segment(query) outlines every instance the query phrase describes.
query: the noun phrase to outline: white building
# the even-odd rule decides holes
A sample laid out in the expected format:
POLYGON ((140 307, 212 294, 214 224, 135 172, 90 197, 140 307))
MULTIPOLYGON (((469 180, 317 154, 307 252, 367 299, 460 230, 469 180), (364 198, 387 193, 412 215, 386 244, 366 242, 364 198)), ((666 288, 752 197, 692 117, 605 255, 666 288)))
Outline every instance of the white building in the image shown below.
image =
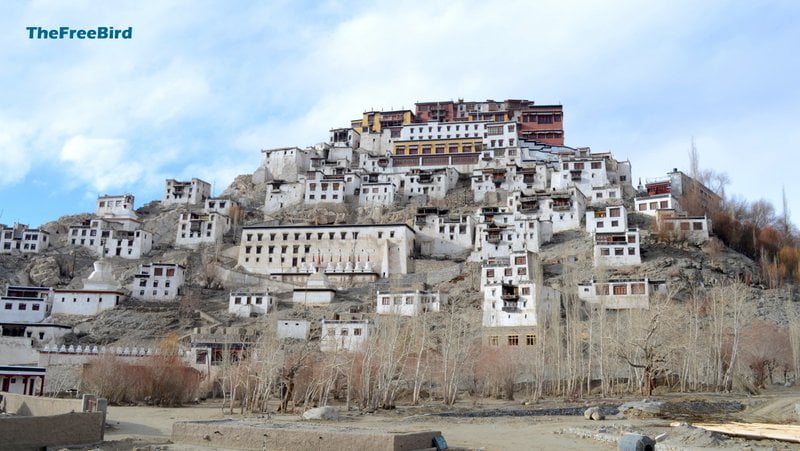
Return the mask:
POLYGON ((527 251, 538 252, 543 244, 552 239, 553 227, 550 221, 541 221, 538 216, 514 212, 508 207, 484 207, 479 210, 479 221, 476 225, 475 232, 475 241, 473 251, 470 257, 470 261, 485 261, 492 258, 506 256, 513 252, 527 251))
POLYGON ((45 249, 49 246, 49 233, 39 229, 30 229, 27 225, 15 223, 12 227, 0 224, 0 253, 11 253, 15 252, 24 253, 37 253, 45 249))
POLYGON ((456 186, 458 179, 458 174, 456 170, 452 168, 430 169, 429 170, 419 169, 411 169, 404 178, 404 183, 401 187, 400 191, 405 199, 409 199, 417 197, 422 197, 427 200, 439 200, 444 199, 448 191, 456 186))
MULTIPOLYGON (((204 211, 207 213, 217 213, 228 218, 232 218, 237 213, 239 206, 237 202, 231 199, 218 197, 218 198, 207 198, 204 205, 204 211)), ((225 233, 229 231, 231 225, 229 220, 226 226, 225 233)))
POLYGON ((708 241, 710 237, 710 231, 712 227, 711 222, 705 215, 701 216, 689 216, 685 214, 679 214, 672 210, 660 210, 657 219, 657 226, 659 233, 664 235, 672 239, 687 241, 698 244, 708 241))
POLYGON ((683 210, 677 198, 670 193, 665 193, 638 197, 634 198, 635 211, 639 213, 655 217, 660 210, 671 210, 679 212, 683 210))
POLYGON ((265 181, 280 180, 288 182, 297 182, 300 176, 305 174, 310 169, 310 158, 314 156, 312 151, 308 149, 302 149, 295 147, 288 147, 286 148, 279 148, 262 150, 262 159, 261 170, 265 171, 265 181))
POLYGON ((552 223, 552 232, 556 233, 568 230, 580 230, 586 209, 586 198, 579 189, 572 187, 560 191, 538 192, 530 194, 515 192, 508 196, 507 202, 512 211, 531 217, 536 217, 543 221, 547 220, 552 223))
POLYGON ((354 131, 352 127, 347 128, 343 128, 331 129, 329 141, 332 146, 337 147, 344 147, 352 149, 357 149, 360 144, 360 135, 354 131))
POLYGON ((105 218, 124 218, 137 219, 137 215, 134 210, 134 196, 131 194, 125 194, 123 195, 107 195, 99 196, 97 200, 95 213, 98 217, 105 218))
POLYGON ((53 288, 37 287, 15 286, 7 286, 5 295, 0 298, 0 305, 2 305, 2 310, 0 310, 0 323, 39 323, 49 316, 53 300, 53 288))
POLYGON ((375 325, 373 320, 367 319, 360 315, 350 315, 346 318, 342 315, 336 315, 335 319, 331 320, 322 320, 321 325, 320 348, 323 352, 332 352, 336 351, 345 352, 357 352, 362 349, 369 336, 372 329, 375 325))
POLYGON ((87 247, 100 257, 109 256, 117 256, 128 259, 138 259, 147 254, 151 251, 153 238, 151 232, 138 228, 142 225, 141 221, 129 218, 118 218, 110 219, 99 218, 70 226, 68 234, 70 244, 87 247))
POLYGON ((608 185, 610 186, 596 187, 592 187, 591 193, 588 197, 589 204, 593 206, 602 206, 608 204, 615 204, 623 201, 623 193, 622 186, 618 185, 608 185))
POLYGON ((416 241, 421 255, 438 258, 442 257, 449 258, 457 258, 462 257, 473 249, 475 238, 475 221, 471 215, 450 216, 449 210, 432 207, 421 207, 417 209, 415 219, 416 241))
POLYGON ((587 197, 591 197, 593 193, 593 188, 606 187, 612 185, 620 186, 623 193, 633 191, 630 161, 618 161, 609 153, 590 153, 588 149, 577 149, 574 155, 561 158, 561 162, 551 179, 551 185, 554 189, 561 190, 572 186, 576 187, 587 197))
POLYGON ((359 205, 366 206, 389 206, 395 203, 398 199, 398 194, 396 185, 391 182, 376 182, 374 183, 362 183, 359 196, 359 205))
POLYGON ((278 338, 287 338, 303 340, 308 340, 310 333, 310 328, 311 324, 308 320, 294 319, 277 319, 277 334, 278 338))
POLYGON ((42 396, 44 391, 46 368, 29 366, 4 365, 0 365, 0 392, 12 393, 32 396, 37 395, 42 396))
POLYGON ((179 181, 172 179, 166 179, 164 198, 162 200, 162 205, 195 205, 202 204, 205 200, 211 196, 211 186, 209 183, 197 178, 193 178, 189 181, 179 181))
POLYGON ((152 301, 168 301, 176 299, 182 293, 181 289, 184 283, 184 276, 185 268, 180 265, 169 263, 154 263, 140 265, 139 272, 135 275, 130 289, 132 297, 143 300, 152 301))
POLYGON ((624 233, 628 230, 627 211, 623 205, 617 206, 610 206, 603 208, 595 208, 589 209, 586 213, 586 231, 591 234, 598 233, 624 233))
POLYGON ((287 182, 279 180, 275 180, 268 182, 264 211, 266 213, 275 212, 287 208, 303 204, 305 196, 305 178, 301 177, 298 182, 287 182))
POLYGON ((301 267, 312 264, 322 267, 334 265, 344 271, 348 266, 355 271, 361 271, 368 265, 385 278, 390 274, 405 274, 414 271, 413 255, 415 231, 405 224, 349 224, 345 225, 291 225, 275 226, 255 225, 243 227, 242 238, 239 248, 238 265, 250 272, 261 274, 300 272, 301 267))
POLYGON ((554 289, 535 283, 535 272, 541 271, 534 253, 530 252, 516 252, 507 257, 502 257, 490 260, 483 264, 481 274, 481 288, 484 294, 483 309, 483 326, 488 328, 503 327, 529 327, 536 326, 540 315, 554 308, 558 308, 560 300, 560 293, 554 289))
POLYGON ((665 281, 652 281, 647 278, 620 279, 616 278, 601 282, 594 280, 578 284, 578 297, 587 303, 608 309, 648 309, 650 296, 655 293, 664 293, 666 289, 665 281))
POLYGON ((544 163, 531 164, 523 167, 513 164, 502 166, 497 164, 472 170, 471 185, 475 201, 483 201, 487 193, 502 190, 510 192, 517 191, 524 193, 531 193, 547 190, 550 186, 550 175, 551 171, 548 165, 544 163))
POLYGON ((441 304, 446 304, 446 294, 435 291, 424 291, 417 290, 392 293, 377 291, 377 305, 376 312, 379 314, 388 314, 404 316, 414 316, 428 312, 439 312, 441 304))
POLYGON ((240 317, 245 318, 267 314, 273 306, 273 300, 271 296, 268 292, 256 292, 239 291, 230 293, 228 312, 240 317))
POLYGON ((331 174, 329 175, 319 171, 309 171, 305 184, 304 202, 307 204, 352 202, 357 198, 361 182, 361 177, 357 174, 351 173, 331 174))
POLYGON ((309 305, 326 305, 331 303, 335 297, 336 290, 332 288, 330 283, 324 272, 319 271, 313 273, 307 277, 305 285, 296 287, 293 290, 292 302, 296 304, 309 305))
POLYGON ((94 262, 94 270, 89 277, 85 280, 83 289, 55 289, 52 314, 62 314, 91 316, 96 315, 106 310, 114 308, 125 299, 125 293, 121 291, 121 286, 114 277, 111 266, 106 260, 102 259, 94 262))
POLYGON ((195 248, 202 244, 212 244, 222 241, 226 229, 230 229, 231 223, 230 217, 215 212, 209 213, 200 213, 184 212, 180 214, 176 236, 175 244, 180 247, 195 248))
POLYGON ((640 239, 639 228, 630 228, 626 232, 620 233, 595 233, 594 258, 594 266, 617 267, 622 266, 637 265, 641 264, 640 239))

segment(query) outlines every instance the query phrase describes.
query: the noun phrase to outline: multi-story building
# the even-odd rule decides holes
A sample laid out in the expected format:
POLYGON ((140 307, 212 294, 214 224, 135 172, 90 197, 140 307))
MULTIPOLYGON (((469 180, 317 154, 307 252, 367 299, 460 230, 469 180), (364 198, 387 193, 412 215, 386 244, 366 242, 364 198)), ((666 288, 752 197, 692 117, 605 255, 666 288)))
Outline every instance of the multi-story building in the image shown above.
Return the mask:
POLYGON ((509 192, 518 191, 522 193, 532 193, 549 189, 550 171, 548 165, 543 163, 522 167, 515 164, 508 164, 504 166, 485 167, 474 169, 472 173, 471 185, 475 201, 483 201, 487 193, 499 190, 504 190, 509 192))
POLYGON ((273 306, 273 300, 270 294, 265 291, 236 291, 230 293, 228 312, 239 317, 245 318, 267 314, 273 306))
POLYGON ((591 208, 586 211, 586 231, 591 234, 598 233, 624 233, 628 230, 627 211, 622 204, 617 206, 610 206, 602 208, 591 208))
POLYGON ((478 211, 479 219, 475 227, 475 242, 470 261, 484 261, 496 257, 506 256, 513 252, 526 251, 539 252, 542 245, 552 239, 553 227, 551 222, 532 215, 528 215, 512 211, 509 207, 483 207, 478 211))
POLYGON ((39 229, 30 229, 28 225, 16 223, 10 227, 0 223, 0 253, 11 253, 15 252, 24 253, 38 253, 49 246, 49 233, 39 229))
POLYGON ((368 339, 372 330, 375 326, 375 322, 360 314, 336 314, 332 320, 322 319, 321 324, 320 349, 324 352, 357 352, 363 349, 363 347, 368 339))
POLYGON ((406 176, 402 178, 400 190, 404 198, 408 199, 420 197, 429 200, 443 200, 450 189, 454 188, 458 180, 458 173, 452 168, 443 168, 432 170, 412 169, 406 176))
POLYGON ((295 147, 288 147, 286 148, 279 148, 262 150, 262 162, 259 169, 263 174, 264 181, 273 181, 296 182, 310 169, 310 160, 314 155, 313 149, 302 149, 295 147))
POLYGON ((390 274, 405 274, 414 271, 413 255, 415 231, 405 224, 350 224, 348 225, 291 225, 277 226, 255 225, 243 227, 242 238, 239 250, 238 265, 252 273, 267 274, 301 272, 301 266, 314 264, 318 267, 333 264, 344 268, 348 265, 354 269, 362 269, 368 265, 376 271, 380 277, 386 277, 390 274))
POLYGON ((102 259, 94 262, 94 270, 84 282, 82 289, 54 289, 54 296, 52 314, 62 314, 91 316, 96 315, 106 310, 114 308, 127 297, 114 277, 111 266, 106 260, 102 259))
POLYGON ((393 292, 377 292, 377 303, 376 312, 379 314, 388 314, 404 316, 414 316, 428 312, 439 312, 442 304, 446 304, 446 294, 436 291, 424 291, 417 290, 413 291, 393 292))
POLYGON ((305 190, 304 201, 306 204, 327 203, 337 203, 352 202, 358 195, 361 182, 361 177, 357 174, 339 171, 339 173, 327 174, 320 171, 309 171, 305 183, 305 190))
POLYGON ((608 309, 648 309, 651 295, 658 293, 664 293, 666 289, 665 281, 655 281, 646 278, 614 278, 604 281, 593 280, 578 284, 578 297, 587 303, 608 309))
POLYGON ((663 236, 671 239, 688 241, 697 244, 706 242, 710 237, 710 232, 712 228, 711 220, 704 216, 692 216, 682 213, 676 213, 674 210, 664 209, 658 211, 657 220, 657 225, 658 233, 663 236))
POLYGON ((389 206, 397 202, 399 198, 397 187, 393 182, 385 181, 387 182, 362 182, 359 197, 359 205, 368 206, 389 206))
POLYGON ((231 218, 218 212, 202 213, 184 212, 180 214, 179 219, 175 242, 176 246, 182 247, 195 248, 200 245, 217 243, 222 241, 225 231, 230 229, 231 225, 231 218))
POLYGON ((685 210, 694 215, 705 214, 718 208, 722 202, 722 198, 700 182, 685 174, 675 168, 663 178, 648 180, 644 187, 639 186, 639 193, 635 199, 635 208, 637 212, 654 216, 658 215, 658 210, 669 209, 680 211, 685 210))
POLYGON ((565 189, 573 186, 578 188, 584 195, 592 200, 595 188, 606 188, 610 186, 619 186, 621 195, 627 192, 633 193, 631 177, 631 165, 629 161, 618 161, 609 153, 592 153, 587 149, 577 149, 574 154, 562 157, 560 162, 551 178, 551 186, 558 190, 565 189))
POLYGON ((450 216, 449 210, 432 207, 421 207, 417 209, 415 219, 416 241, 421 255, 432 257, 461 258, 473 249, 475 238, 475 222, 472 216, 468 215, 450 216))
POLYGON ((111 219, 97 218, 70 226, 68 234, 70 244, 89 248, 99 257, 114 256, 129 259, 138 259, 150 252, 153 240, 151 232, 138 228, 142 225, 141 221, 129 218, 117 218, 111 219))
POLYGON ((287 182, 280 180, 275 180, 268 182, 264 210, 265 213, 269 213, 303 204, 305 197, 305 192, 306 182, 303 176, 296 182, 287 182))
POLYGON ((189 181, 178 181, 174 179, 166 179, 164 196, 162 200, 162 205, 195 205, 202 204, 205 200, 211 196, 211 184, 197 178, 193 178, 189 181))
POLYGON ((416 104, 416 119, 420 122, 437 121, 444 123, 459 121, 490 121, 494 122, 513 121, 517 123, 519 127, 518 137, 551 145, 563 145, 564 140, 563 121, 563 108, 559 105, 535 105, 533 101, 508 99, 502 102, 498 102, 491 100, 477 102, 460 100, 456 101, 424 102, 416 104))
POLYGON ((346 147, 352 149, 358 148, 360 144, 360 134, 351 128, 338 128, 330 130, 330 136, 329 141, 333 147, 346 147))
MULTIPOLYGON (((228 198, 209 198, 205 200, 204 211, 207 213, 218 213, 226 217, 231 218, 236 214, 239 207, 237 202, 228 198)), ((226 234, 230 229, 231 224, 229 220, 224 230, 226 234)))
POLYGON ((151 301, 168 301, 176 299, 182 292, 182 287, 184 283, 184 277, 185 268, 181 265, 170 263, 153 263, 140 265, 139 272, 135 275, 130 289, 132 297, 139 299, 151 301))
POLYGON ((617 267, 621 266, 638 265, 641 263, 640 238, 639 228, 630 228, 626 231, 621 233, 602 233, 598 231, 594 234, 594 266, 617 267))
POLYGON ((499 337, 501 333, 507 336, 503 344, 519 345, 519 336, 528 334, 537 324, 540 316, 558 307, 560 302, 560 293, 535 281, 537 272, 542 271, 534 252, 513 252, 506 257, 500 257, 488 260, 483 264, 481 272, 481 288, 484 294, 483 309, 483 324, 489 345, 500 345, 499 337))
POLYGON ((99 196, 97 200, 95 213, 98 217, 105 218, 125 218, 138 219, 134 209, 134 196, 131 194, 125 194, 123 195, 107 195, 99 196))
POLYGON ((552 234, 568 230, 579 230, 581 226, 581 221, 585 215, 586 205, 585 197, 579 189, 572 187, 558 191, 538 192, 526 195, 521 192, 515 192, 508 196, 507 201, 510 210, 529 217, 536 217, 543 221, 547 220, 552 223, 552 234))
POLYGON ((53 289, 44 287, 12 286, 8 286, 4 296, 0 297, 0 305, 2 305, 2 310, 0 310, 0 323, 39 323, 49 316, 52 305, 53 297, 53 289))

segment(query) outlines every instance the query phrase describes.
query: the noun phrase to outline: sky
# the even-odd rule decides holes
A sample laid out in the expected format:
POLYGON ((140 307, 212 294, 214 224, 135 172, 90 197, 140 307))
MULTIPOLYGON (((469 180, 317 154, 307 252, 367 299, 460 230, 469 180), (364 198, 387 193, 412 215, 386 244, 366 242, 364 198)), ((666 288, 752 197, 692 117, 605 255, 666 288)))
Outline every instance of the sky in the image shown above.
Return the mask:
POLYGON ((296 1, 250 2, 200 1, 52 1, 4 2, 0 5, 0 223, 22 222, 35 226, 67 214, 93 211, 97 194, 134 193, 137 206, 161 198, 165 179, 198 177, 211 182, 217 195, 238 175, 255 171, 263 148, 310 145, 327 140, 329 128, 346 126, 365 110, 411 108, 416 101, 524 98, 542 104, 563 104, 566 145, 613 152, 618 159, 631 159, 635 181, 664 176, 671 168, 689 169, 688 149, 693 138, 698 149, 701 167, 727 173, 731 181, 726 193, 752 200, 769 199, 780 209, 783 187, 795 224, 800 216, 800 184, 797 180, 800 107, 800 26, 800 2, 790 1, 518 1, 296 1), (134 29, 131 40, 30 40, 26 26, 89 28, 105 26, 134 29))

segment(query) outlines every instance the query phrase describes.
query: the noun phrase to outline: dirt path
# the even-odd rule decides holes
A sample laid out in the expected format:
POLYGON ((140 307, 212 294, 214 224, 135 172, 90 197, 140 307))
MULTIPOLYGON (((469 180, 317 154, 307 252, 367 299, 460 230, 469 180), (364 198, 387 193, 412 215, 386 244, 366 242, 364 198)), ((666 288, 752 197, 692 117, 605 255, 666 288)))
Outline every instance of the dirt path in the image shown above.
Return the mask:
MULTIPOLYGON (((405 420, 377 415, 367 415, 350 418, 345 416, 339 424, 396 431, 441 430, 449 445, 476 448, 482 448, 488 451, 500 450, 543 449, 583 450, 588 449, 616 449, 612 445, 568 435, 557 434, 562 428, 586 424, 582 417, 555 417, 525 418, 506 417, 492 418, 468 418, 416 417, 405 420)), ((231 416, 223 415, 217 404, 178 408, 136 407, 110 407, 108 421, 111 427, 106 433, 106 449, 122 449, 134 445, 166 443, 169 439, 173 422, 185 420, 220 419, 231 416)), ((298 417, 294 415, 271 416, 272 421, 298 421, 298 417)), ((170 449, 181 449, 172 445, 170 449)))

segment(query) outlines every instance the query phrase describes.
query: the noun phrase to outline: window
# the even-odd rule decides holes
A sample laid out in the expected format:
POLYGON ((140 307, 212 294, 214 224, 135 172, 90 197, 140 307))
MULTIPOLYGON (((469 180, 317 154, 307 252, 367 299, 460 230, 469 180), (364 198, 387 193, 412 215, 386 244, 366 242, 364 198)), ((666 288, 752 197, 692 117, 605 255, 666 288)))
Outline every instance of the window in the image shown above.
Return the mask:
POLYGON ((486 272, 486 277, 488 278, 492 278, 495 276, 495 272, 494 269, 488 269, 486 272))
POLYGON ((342 336, 348 336, 349 334, 349 329, 345 328, 342 328, 340 334, 342 336))
POLYGON ((7 310, 11 310, 12 308, 12 304, 10 303, 6 303, 4 307, 6 311, 7 310))
POLYGON ((627 285, 621 284, 615 284, 613 287, 613 294, 616 295, 627 295, 627 285))
POLYGON ((535 345, 535 335, 533 334, 527 334, 526 337, 526 345, 530 346, 535 345))
POLYGON ((640 211, 644 211, 648 208, 647 207, 646 203, 642 203, 638 205, 639 212, 640 211))
POLYGON ((386 296, 385 296, 381 298, 381 301, 382 305, 390 305, 390 297, 386 296))
POLYGON ((646 293, 645 284, 643 283, 632 283, 631 286, 631 294, 634 295, 641 295, 646 293))
POLYGON ((515 264, 518 265, 524 265, 526 262, 526 257, 524 256, 517 256, 519 257, 515 257, 515 264))
POLYGON ((592 162, 591 165, 591 169, 601 169, 601 162, 592 162))
POLYGON ((596 227, 599 228, 603 228, 604 226, 604 222, 602 221, 598 221, 596 227))
POLYGON ((32 306, 32 310, 35 311, 39 311, 40 309, 40 305, 38 304, 33 304, 32 306))
POLYGON ((703 226, 702 222, 693 222, 692 224, 693 230, 697 231, 701 231, 703 230, 703 226))
POLYGON ((530 295, 530 287, 522 287, 521 292, 522 290, 522 295, 530 295))
POLYGON ((23 303, 20 303, 18 306, 18 310, 25 311, 27 309, 27 305, 23 303))
POLYGON ((513 274, 513 269, 511 268, 505 268, 504 273, 505 276, 512 276, 513 274))
POLYGON ((527 268, 523 268, 518 268, 517 270, 517 274, 520 275, 527 275, 527 268))
POLYGON ((599 284, 595 286, 595 291, 596 295, 609 295, 609 285, 607 284, 599 284))
POLYGON ((636 255, 636 249, 633 247, 629 247, 628 250, 628 255, 636 255))
POLYGON ((628 243, 632 243, 630 244, 636 243, 636 235, 628 235, 628 243))
POLYGON ((624 255, 624 249, 622 248, 618 248, 614 249, 614 255, 616 256, 620 256, 624 255))
POLYGON ((601 248, 600 251, 600 255, 603 256, 609 256, 610 254, 610 252, 608 248, 601 248))
POLYGON ((498 346, 499 344, 499 336, 492 335, 494 336, 488 336, 488 342, 490 346, 498 346))
POLYGON ((507 341, 509 346, 518 346, 519 344, 519 335, 508 335, 507 337, 507 341))
POLYGON ((362 332, 362 329, 360 328, 354 328, 353 333, 354 336, 360 336, 362 332))
POLYGON ((690 224, 687 222, 681 222, 680 225, 680 229, 683 231, 688 231, 690 228, 690 224))
POLYGON ((668 201, 661 201, 660 204, 660 208, 665 209, 669 208, 668 207, 668 201))

